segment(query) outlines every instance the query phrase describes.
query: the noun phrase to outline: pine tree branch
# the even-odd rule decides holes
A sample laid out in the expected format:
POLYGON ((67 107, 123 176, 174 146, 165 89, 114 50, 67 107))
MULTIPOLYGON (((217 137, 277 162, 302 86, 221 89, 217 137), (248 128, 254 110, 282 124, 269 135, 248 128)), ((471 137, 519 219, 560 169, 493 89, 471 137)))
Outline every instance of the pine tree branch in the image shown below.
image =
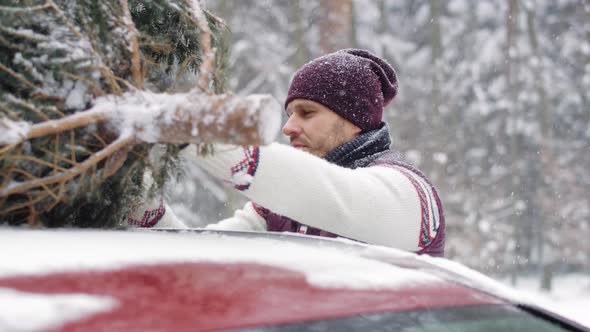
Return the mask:
POLYGON ((131 60, 132 72, 132 76, 135 84, 137 88, 142 89, 144 85, 143 82, 143 77, 141 67, 140 48, 139 50, 138 32, 136 27, 132 19, 127 0, 120 0, 120 4, 123 11, 123 23, 126 25, 129 32, 129 39, 131 50, 132 56, 131 60))
POLYGON ((92 124, 101 123, 109 119, 110 115, 102 111, 97 111, 89 110, 91 111, 80 112, 60 119, 47 121, 32 126, 30 130, 24 138, 26 140, 45 136, 53 134, 58 134, 63 132, 92 124))
MULTIPOLYGON (((244 97, 226 94, 222 95, 209 95, 194 91, 184 94, 159 94, 137 91, 120 96, 110 96, 98 98, 95 106, 90 110, 33 125, 21 134, 21 140, 3 148, 0 155, 5 152, 7 148, 16 146, 26 140, 68 132, 73 133, 74 129, 92 124, 104 123, 120 137, 82 162, 76 163, 74 150, 70 159, 66 160, 55 151, 53 163, 42 161, 43 165, 53 169, 52 175, 38 178, 17 168, 11 170, 21 173, 32 180, 24 182, 17 182, 0 187, 0 198, 15 194, 23 194, 32 189, 41 188, 45 197, 51 196, 56 201, 61 200, 62 190, 55 194, 55 185, 60 186, 92 168, 96 170, 99 162, 107 159, 102 171, 101 181, 113 175, 124 163, 127 158, 129 146, 138 143, 166 143, 173 144, 222 142, 240 145, 264 144, 272 141, 280 125, 280 106, 276 100, 269 96, 255 95, 244 97), (69 162, 71 166, 65 169, 57 165, 57 159, 69 162)), ((9 131, 24 124, 0 119, 0 126, 4 126, 9 131)), ((70 146, 74 147, 74 142, 70 142, 70 146)))
MULTIPOLYGON (((0 216, 2 216, 14 211, 17 211, 24 208, 29 207, 33 210, 35 209, 31 208, 37 203, 38 203, 46 198, 49 195, 45 194, 44 195, 40 195, 34 198, 30 198, 25 202, 18 204, 13 205, 3 210, 0 210, 0 216)), ((0 204, 0 206, 4 206, 4 204, 0 204)))
MULTIPOLYGON (((30 181, 36 181, 38 180, 35 176, 28 172, 22 169, 16 168, 10 170, 15 173, 18 173, 27 177, 32 180, 30 181)), ((54 192, 50 189, 46 183, 39 181, 39 186, 43 188, 45 192, 51 196, 56 200, 58 199, 54 192)))
POLYGON ((22 107, 34 113, 41 119, 44 121, 50 120, 50 118, 40 110, 35 107, 35 106, 24 101, 20 99, 9 95, 9 99, 11 103, 22 107))
POLYGON ((0 35, 0 46, 5 47, 8 49, 16 50, 20 52, 24 52, 28 50, 23 46, 12 43, 7 40, 0 35))
MULTIPOLYGON (((68 181, 87 170, 126 146, 133 143, 134 139, 131 137, 120 137, 103 149, 95 153, 83 162, 71 168, 67 172, 63 172, 56 175, 42 178, 38 178, 33 180, 20 183, 0 189, 0 197, 4 197, 13 194, 26 192, 28 190, 40 187, 46 188, 47 185, 68 181)), ((47 192, 50 189, 46 189, 47 192)))
POLYGON ((98 97, 106 94, 102 88, 93 81, 89 79, 80 76, 64 71, 60 71, 60 72, 63 76, 74 80, 83 82, 90 88, 93 93, 93 95, 98 97))
POLYGON ((0 70, 1 70, 5 72, 17 80, 25 85, 30 89, 36 92, 37 88, 33 83, 32 83, 28 80, 22 76, 14 72, 14 71, 0 63, 0 70))
POLYGON ((60 8, 51 0, 46 0, 46 2, 45 6, 52 9, 63 21, 76 36, 76 37, 81 40, 85 40, 84 39, 81 33, 74 23, 70 20, 60 8))
MULTIPOLYGON (((53 0, 46 0, 46 6, 54 11, 61 20, 67 25, 70 30, 80 41, 85 40, 84 36, 82 34, 78 28, 67 16, 54 2, 53 0)), ((122 90, 118 84, 118 82, 122 82, 127 85, 132 86, 128 82, 121 78, 120 78, 113 74, 112 69, 107 67, 103 65, 97 66, 97 67, 105 78, 114 93, 118 94, 122 93, 122 90)), ((90 50, 95 59, 100 59, 101 57, 92 46, 90 50)))
POLYGON ((42 165, 50 167, 57 171, 57 170, 61 171, 65 171, 68 170, 64 168, 57 165, 57 163, 53 163, 53 164, 38 158, 32 157, 34 156, 24 155, 17 155, 13 157, 10 158, 17 160, 25 160, 42 165))
POLYGON ((204 13, 198 0, 192 0, 192 7, 194 18, 199 28, 200 34, 200 45, 202 57, 202 61, 199 70, 199 76, 198 87, 200 87, 202 91, 209 93, 210 89, 211 76, 214 72, 215 56, 215 52, 212 48, 211 43, 211 31, 210 29, 204 13))
POLYGON ((33 6, 27 7, 14 7, 0 6, 0 11, 6 12, 14 14, 27 13, 27 12, 40 11, 50 8, 50 4, 49 3, 45 3, 44 5, 33 6))
POLYGON ((23 39, 25 40, 39 43, 40 42, 48 42, 50 41, 48 37, 44 35, 28 31, 26 32, 28 33, 23 33, 22 31, 13 29, 9 27, 0 27, 0 31, 6 34, 8 34, 14 37, 18 37, 19 39, 23 39))
POLYGON ((102 178, 105 179, 115 174, 118 169, 122 166, 127 159, 128 153, 130 149, 130 145, 124 149, 117 151, 110 156, 107 160, 103 169, 102 178))

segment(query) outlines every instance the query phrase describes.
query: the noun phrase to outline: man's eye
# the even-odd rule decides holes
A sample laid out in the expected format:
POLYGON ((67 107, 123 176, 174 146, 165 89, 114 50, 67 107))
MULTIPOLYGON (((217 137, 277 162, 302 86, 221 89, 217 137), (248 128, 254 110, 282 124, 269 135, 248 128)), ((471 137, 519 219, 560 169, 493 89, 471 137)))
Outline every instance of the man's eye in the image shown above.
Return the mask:
POLYGON ((313 113, 313 111, 303 111, 303 115, 304 117, 308 117, 312 115, 313 113))

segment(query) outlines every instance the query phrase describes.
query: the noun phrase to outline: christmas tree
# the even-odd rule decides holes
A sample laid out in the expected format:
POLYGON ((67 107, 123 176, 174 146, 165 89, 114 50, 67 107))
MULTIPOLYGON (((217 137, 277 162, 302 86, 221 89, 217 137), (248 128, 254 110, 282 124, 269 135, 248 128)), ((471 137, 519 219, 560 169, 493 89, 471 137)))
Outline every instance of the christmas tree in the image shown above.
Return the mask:
POLYGON ((85 0, 0 0, 0 220, 12 224, 90 227, 113 227, 118 225, 138 202, 142 189, 143 175, 147 168, 155 176, 151 191, 156 191, 172 175, 179 147, 187 143, 227 142, 237 144, 256 144, 268 138, 268 131, 273 132, 278 122, 276 101, 267 96, 240 97, 222 93, 224 89, 223 75, 228 49, 224 39, 228 29, 219 19, 202 9, 198 0, 113 0, 107 1, 85 0), (146 157, 156 143, 166 143, 157 163, 146 157))

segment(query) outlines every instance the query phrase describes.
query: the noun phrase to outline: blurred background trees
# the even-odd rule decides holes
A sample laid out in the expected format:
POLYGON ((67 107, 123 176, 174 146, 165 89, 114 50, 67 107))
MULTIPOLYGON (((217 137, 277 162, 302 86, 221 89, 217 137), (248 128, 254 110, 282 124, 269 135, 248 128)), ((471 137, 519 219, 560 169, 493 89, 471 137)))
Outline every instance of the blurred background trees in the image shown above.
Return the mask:
MULTIPOLYGON (((590 2, 583 0, 489 0, 485 1, 441 0, 296 0, 254 1, 208 0, 207 8, 225 20, 232 32, 228 87, 240 94, 271 93, 279 100, 284 100, 291 76, 298 67, 317 56, 343 47, 363 47, 381 56, 395 66, 400 78, 400 94, 386 110, 395 146, 429 175, 441 193, 448 224, 447 252, 450 257, 482 271, 507 275, 542 270, 549 277, 554 270, 590 270, 590 96, 590 2)), ((244 201, 217 185, 201 181, 196 186, 211 190, 197 190, 193 184, 178 184, 171 194, 175 210, 190 223, 199 226, 225 217, 244 201), (182 195, 189 190, 198 196, 182 195)), ((207 177, 189 167, 186 172, 207 182, 207 177)))

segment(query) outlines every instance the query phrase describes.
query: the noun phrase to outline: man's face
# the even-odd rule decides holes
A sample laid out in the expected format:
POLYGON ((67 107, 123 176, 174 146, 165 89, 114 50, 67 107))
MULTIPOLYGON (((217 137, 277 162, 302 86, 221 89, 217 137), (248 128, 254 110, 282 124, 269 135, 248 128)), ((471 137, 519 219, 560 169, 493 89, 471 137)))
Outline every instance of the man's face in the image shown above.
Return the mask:
POLYGON ((290 138, 290 144, 294 147, 323 158, 328 153, 338 146, 351 140, 357 136, 362 131, 358 127, 321 104, 309 100, 301 99, 295 99, 288 104, 287 109, 287 113, 289 117, 282 130, 283 133, 290 138))

